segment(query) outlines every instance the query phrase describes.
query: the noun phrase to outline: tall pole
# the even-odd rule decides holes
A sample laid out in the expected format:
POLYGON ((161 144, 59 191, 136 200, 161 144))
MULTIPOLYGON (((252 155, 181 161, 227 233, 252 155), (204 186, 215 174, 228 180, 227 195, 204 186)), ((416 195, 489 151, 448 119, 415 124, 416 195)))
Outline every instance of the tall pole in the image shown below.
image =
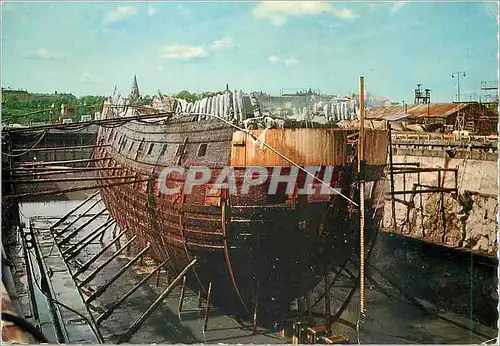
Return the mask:
POLYGON ((358 171, 362 170, 361 169, 361 162, 364 158, 364 135, 365 131, 364 126, 364 117, 365 113, 364 98, 364 78, 362 75, 360 78, 360 101, 359 99, 360 105, 360 117, 359 122, 360 130, 359 137, 358 160, 358 171))
POLYGON ((466 71, 456 71, 458 72, 453 72, 451 76, 453 78, 457 77, 457 102, 460 103, 460 77, 466 77, 466 71))
POLYGON ((360 130, 359 135, 358 158, 358 170, 360 177, 359 183, 360 195, 359 207, 360 211, 360 272, 359 276, 360 280, 360 312, 361 316, 364 316, 365 309, 364 308, 364 246, 364 216, 365 212, 364 203, 364 169, 365 171, 364 163, 364 138, 365 134, 364 123, 365 112, 364 97, 364 77, 360 75, 360 117, 359 122, 360 130))
MULTIPOLYGON (((466 77, 466 72, 464 71, 456 71, 458 72, 453 72, 451 76, 453 78, 457 77, 457 103, 460 104, 460 77, 466 77)), ((464 125, 465 119, 463 118, 463 114, 461 114, 460 109, 460 107, 457 114, 457 116, 455 126, 457 130, 461 131, 464 129, 464 125)))

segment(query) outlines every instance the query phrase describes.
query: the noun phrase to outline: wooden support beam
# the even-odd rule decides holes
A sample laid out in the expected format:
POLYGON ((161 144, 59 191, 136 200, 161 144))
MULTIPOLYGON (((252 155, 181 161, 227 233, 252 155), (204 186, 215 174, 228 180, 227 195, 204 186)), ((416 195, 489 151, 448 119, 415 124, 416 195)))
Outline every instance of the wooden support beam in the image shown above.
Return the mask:
POLYGON ((206 304, 204 321, 203 330, 204 333, 207 329, 208 324, 208 320, 210 312, 211 297, 212 291, 212 282, 210 282, 208 288, 206 304))
POLYGON ((64 193, 71 192, 90 190, 99 189, 107 187, 119 186, 120 185, 130 184, 147 181, 150 179, 143 179, 141 180, 136 180, 132 181, 122 182, 107 184, 100 184, 91 186, 74 188, 63 189, 55 190, 44 191, 36 193, 25 193, 21 194, 11 195, 2 196, 2 200, 15 199, 19 199, 33 197, 43 196, 56 195, 64 193))

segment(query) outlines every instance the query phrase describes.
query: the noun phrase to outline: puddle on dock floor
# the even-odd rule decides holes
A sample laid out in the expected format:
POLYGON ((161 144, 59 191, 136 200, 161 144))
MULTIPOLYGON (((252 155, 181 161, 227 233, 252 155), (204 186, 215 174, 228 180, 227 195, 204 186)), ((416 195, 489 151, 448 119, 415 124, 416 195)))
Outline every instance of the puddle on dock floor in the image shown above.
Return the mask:
MULTIPOLYGON (((396 292, 389 287, 383 287, 394 296, 385 295, 367 285, 365 294, 367 314, 360 328, 359 341, 363 343, 480 343, 497 336, 497 330, 470 322, 467 318, 444 312, 434 315, 425 314, 419 309, 400 298, 396 292)), ((259 329, 254 336, 249 325, 243 326, 235 319, 212 308, 206 333, 202 331, 205 309, 198 307, 198 298, 196 293, 186 290, 182 313, 177 314, 180 287, 177 287, 152 314, 136 334, 131 338, 130 343, 250 343, 264 344, 290 343, 290 340, 280 338, 275 331, 259 329)), ((100 330, 107 343, 114 343, 148 307, 167 286, 167 279, 163 271, 159 278, 159 287, 155 287, 156 279, 155 274, 106 320, 102 324, 100 330)), ((36 217, 36 225, 40 232, 38 236, 43 254, 58 253, 57 247, 52 248, 52 240, 46 228, 56 219, 43 218, 64 214, 80 204, 81 200, 37 202, 24 203, 20 207, 22 219, 36 217)), ((55 255, 46 257, 46 263, 53 273, 52 282, 57 299, 86 316, 90 317, 65 266, 60 257, 55 255)), ((93 304, 99 311, 93 314, 95 318, 115 302, 144 277, 151 266, 134 266, 119 277, 93 304)), ((66 320, 67 331, 71 343, 96 343, 91 330, 81 317, 61 307, 61 312, 66 320)), ((122 255, 110 263, 89 285, 90 290, 100 287, 123 267, 134 255, 122 255)), ((18 247, 15 262, 17 272, 16 279, 23 309, 29 310, 26 273, 22 265, 22 253, 18 247)), ((355 325, 358 317, 359 301, 357 292, 341 317, 355 325)), ((77 257, 82 264, 100 250, 101 246, 97 240, 77 257)), ((355 329, 338 323, 333 329, 349 337, 351 343, 358 343, 355 329)), ((84 277, 113 254, 114 245, 82 276, 84 277)), ((347 291, 342 288, 333 288, 331 297, 345 297, 347 291)), ((46 325, 44 329, 48 334, 50 341, 55 341, 51 327, 46 325)), ((106 231, 105 243, 111 239, 111 231, 106 231)), ((43 313, 44 319, 49 319, 47 308, 43 313)), ((106 219, 105 215, 99 219, 102 224, 106 219)), ((92 211, 96 212, 101 209, 97 205, 92 211)))

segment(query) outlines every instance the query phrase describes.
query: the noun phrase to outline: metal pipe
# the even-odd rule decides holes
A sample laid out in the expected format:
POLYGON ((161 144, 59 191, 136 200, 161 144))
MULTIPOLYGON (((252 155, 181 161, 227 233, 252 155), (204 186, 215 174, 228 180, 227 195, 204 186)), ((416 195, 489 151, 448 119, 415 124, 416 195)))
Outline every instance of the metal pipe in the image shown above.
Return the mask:
POLYGON ((77 255, 87 246, 93 241, 100 235, 105 233, 104 232, 116 221, 112 220, 108 220, 103 224, 97 228, 97 229, 90 233, 84 238, 79 242, 84 244, 80 248, 76 249, 79 244, 72 245, 71 247, 65 250, 62 254, 63 256, 70 255, 65 258, 67 261, 73 258, 77 255))
POLYGON ((433 172, 454 172, 458 170, 457 168, 414 168, 406 167, 396 168, 395 166, 393 175, 394 174, 409 174, 414 173, 433 172))
MULTIPOLYGON (((94 203, 81 214, 67 225, 61 230, 55 233, 56 237, 60 236, 65 232, 79 220, 80 220, 80 218, 84 216, 91 210, 99 203, 102 201, 102 198, 97 199, 99 200, 94 201, 94 203)), ((57 227, 61 222, 59 221, 50 227, 51 233, 54 233, 55 227, 57 227)), ((89 200, 88 198, 87 200, 75 209, 75 210, 82 206, 85 202, 89 200)), ((99 192, 98 190, 96 193, 92 195, 92 197, 98 194, 99 192)), ((65 215, 69 217, 71 213, 65 215)))
POLYGON ((22 180, 9 180, 3 181, 4 183, 19 184, 36 184, 47 183, 64 182, 83 181, 106 180, 115 180, 129 178, 134 178, 137 176, 112 176, 108 177, 82 177, 51 179, 44 179, 22 180))
POLYGON ((78 284, 79 289, 89 282, 103 269, 125 249, 135 240, 137 236, 134 236, 120 249, 116 252, 90 274, 78 284))
POLYGON ((18 163, 18 167, 36 167, 49 165, 54 164, 76 163, 92 162, 96 162, 111 159, 107 157, 104 158, 86 159, 71 160, 59 161, 52 161, 28 162, 18 163))
POLYGON ((429 185, 425 184, 414 183, 413 185, 418 186, 416 187, 432 188, 440 188, 440 186, 429 185))
POLYGON ((164 261, 145 277, 137 284, 124 295, 115 303, 107 310, 97 318, 96 323, 99 324, 110 316, 113 311, 117 308, 131 295, 156 273, 160 273, 161 269, 170 259, 168 259, 164 261))
POLYGON ((150 179, 143 179, 141 180, 136 180, 132 181, 122 182, 107 184, 101 184, 90 186, 78 188, 72 188, 57 190, 52 190, 35 193, 27 193, 14 195, 10 195, 2 196, 2 200, 15 199, 19 199, 25 197, 33 197, 53 195, 61 194, 69 192, 75 192, 88 190, 101 189, 101 188, 117 186, 121 185, 137 183, 147 181, 150 179))
POLYGON ((83 249, 91 243, 98 237, 106 231, 104 230, 100 230, 94 233, 90 233, 85 237, 91 236, 86 243, 81 240, 78 244, 74 244, 69 248, 68 248, 62 252, 63 256, 66 256, 64 260, 70 260, 77 256, 83 249), (80 245, 82 246, 73 252, 74 249, 79 246, 80 245))
POLYGON ((100 167, 96 166, 88 167, 81 167, 59 166, 52 166, 48 167, 40 167, 26 168, 4 169, 7 171, 12 171, 16 177, 23 176, 54 175, 68 173, 82 172, 87 171, 96 171, 114 170, 122 168, 121 166, 113 167, 100 167))
MULTIPOLYGON (((365 226, 364 213, 365 215, 364 190, 364 172, 361 178, 359 189, 360 195, 359 207, 360 213, 360 272, 359 276, 360 292, 360 313, 363 317, 365 312, 364 303, 364 285, 365 275, 364 271, 365 255, 365 249, 364 251, 365 242, 364 238, 365 226)), ((362 164, 364 165, 364 143, 365 137, 364 120, 365 116, 364 101, 364 77, 360 76, 360 133, 359 138, 358 161, 358 172, 361 172, 362 164)), ((310 318, 312 320, 311 315, 310 318)))
POLYGON ((57 245, 62 246, 75 237, 78 233, 95 220, 103 214, 108 209, 104 208, 100 211, 101 212, 96 213, 93 217, 88 220, 82 225, 74 230, 60 241, 57 245))
MULTIPOLYGON (((86 145, 76 146, 52 147, 48 147, 34 148, 29 151, 61 151, 79 149, 83 149, 106 147, 110 146, 110 144, 104 144, 100 145, 86 145)), ((21 148, 19 149, 13 149, 12 152, 16 152, 20 151, 21 152, 26 150, 30 148, 21 148)))
POLYGON ((110 286, 129 268, 135 263, 136 263, 138 259, 142 257, 142 255, 150 249, 150 245, 148 244, 147 246, 123 267, 107 282, 96 290, 86 301, 86 303, 89 303, 94 300, 101 295, 110 286))
POLYGON ((453 188, 432 188, 434 189, 430 189, 419 191, 410 190, 402 191, 395 191, 390 194, 394 195, 397 195, 414 194, 433 193, 440 192, 453 192, 456 190, 453 188))
MULTIPOLYGON (((107 250, 122 236, 126 233, 127 229, 125 229, 120 233, 108 244, 103 248, 96 254, 79 268, 76 272, 74 276, 75 277, 76 277, 87 270, 94 261, 98 258, 107 250)), ((118 248, 117 251, 119 250, 118 248)))
POLYGON ((140 328, 143 323, 151 314, 158 305, 161 304, 166 297, 174 287, 181 278, 186 274, 189 269, 197 263, 197 259, 195 258, 185 267, 166 289, 150 306, 128 329, 125 333, 124 332, 116 343, 119 344, 124 342, 129 341, 133 334, 140 328))
POLYGON ((362 75, 360 78, 360 93, 359 100, 360 104, 359 133, 359 137, 358 160, 358 171, 362 170, 361 169, 361 162, 364 158, 364 140, 365 132, 364 123, 365 119, 364 98, 364 78, 362 75))
POLYGON ((66 214, 56 222, 50 227, 51 231, 55 228, 61 224, 67 219, 77 210, 100 193, 97 191, 76 207, 74 208, 66 214))
MULTIPOLYGON (((413 166, 420 167, 420 162, 399 162, 397 163, 393 162, 392 165, 395 166, 413 166)), ((388 127, 390 127, 390 124, 388 124, 388 127)), ((394 167, 394 169, 397 169, 397 167, 394 167)))

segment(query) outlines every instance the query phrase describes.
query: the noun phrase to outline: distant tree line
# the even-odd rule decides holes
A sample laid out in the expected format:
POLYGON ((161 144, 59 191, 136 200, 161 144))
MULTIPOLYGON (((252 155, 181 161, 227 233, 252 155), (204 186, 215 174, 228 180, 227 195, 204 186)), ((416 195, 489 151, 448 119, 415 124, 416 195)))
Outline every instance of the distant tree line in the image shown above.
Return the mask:
MULTIPOLYGON (((46 94, 30 93, 24 90, 16 90, 2 89, 2 123, 11 123, 26 124, 32 122, 49 122, 49 110, 52 109, 55 120, 59 117, 62 104, 71 104, 77 107, 77 119, 80 119, 81 115, 92 114, 101 110, 104 102, 107 98, 106 96, 86 95, 79 98, 71 94, 60 93, 46 94)), ((201 94, 191 93, 185 89, 171 96, 176 98, 183 99, 189 102, 194 102, 202 98, 212 96, 217 92, 205 92, 201 94)), ((133 104, 144 105, 150 105, 154 96, 144 95, 133 104)))
POLYGON ((16 93, 2 90, 2 122, 7 123, 13 123, 26 124, 30 122, 45 122, 49 121, 49 110, 53 108, 54 117, 58 118, 60 114, 61 104, 71 104, 77 107, 77 118, 79 119, 81 115, 92 114, 101 110, 103 104, 107 97, 103 96, 88 95, 77 98, 76 96, 69 94, 30 94, 27 98, 24 93, 16 93))

